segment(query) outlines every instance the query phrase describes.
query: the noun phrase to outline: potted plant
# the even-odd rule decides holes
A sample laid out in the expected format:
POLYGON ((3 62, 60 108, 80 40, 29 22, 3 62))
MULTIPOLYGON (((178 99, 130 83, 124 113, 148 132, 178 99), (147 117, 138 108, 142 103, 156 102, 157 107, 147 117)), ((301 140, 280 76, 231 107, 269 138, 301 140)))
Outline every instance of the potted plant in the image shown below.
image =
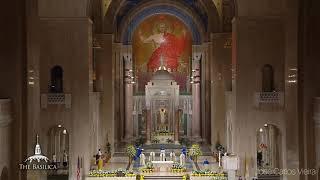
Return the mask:
POLYGON ((190 149, 189 151, 189 155, 192 159, 195 165, 197 170, 200 170, 197 160, 198 160, 198 157, 202 155, 202 151, 199 144, 193 144, 190 149))
POLYGON ((132 163, 134 156, 135 158, 136 152, 136 148, 132 145, 128 145, 126 149, 126 153, 129 159, 128 165, 126 169, 127 170, 129 170, 132 163))

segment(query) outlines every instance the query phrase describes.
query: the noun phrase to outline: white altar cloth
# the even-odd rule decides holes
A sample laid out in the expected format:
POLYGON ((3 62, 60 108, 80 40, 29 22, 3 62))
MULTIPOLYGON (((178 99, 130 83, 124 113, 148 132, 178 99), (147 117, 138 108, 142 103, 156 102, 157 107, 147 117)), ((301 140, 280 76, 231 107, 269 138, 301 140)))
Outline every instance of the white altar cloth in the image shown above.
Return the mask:
POLYGON ((153 164, 156 169, 161 172, 170 171, 170 169, 168 169, 172 167, 174 162, 172 161, 152 161, 153 164))

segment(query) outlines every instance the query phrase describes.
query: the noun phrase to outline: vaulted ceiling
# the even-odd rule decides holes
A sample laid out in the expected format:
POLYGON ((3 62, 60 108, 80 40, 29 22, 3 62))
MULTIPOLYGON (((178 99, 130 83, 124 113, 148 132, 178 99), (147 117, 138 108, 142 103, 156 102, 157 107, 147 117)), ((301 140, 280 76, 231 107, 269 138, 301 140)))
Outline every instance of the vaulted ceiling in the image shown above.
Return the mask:
MULTIPOLYGON (((148 9, 153 8, 154 13, 162 13, 171 14, 177 16, 181 14, 180 18, 185 17, 185 22, 192 20, 197 27, 201 33, 205 33, 204 42, 211 32, 222 32, 229 29, 229 33, 231 30, 231 20, 234 15, 234 11, 233 0, 221 0, 222 3, 221 10, 218 10, 213 0, 145 0, 114 0, 112 1, 104 0, 105 6, 107 5, 108 7, 104 17, 103 28, 103 33, 116 33, 119 29, 123 29, 125 24, 136 16, 150 16, 150 13, 140 13, 148 9), (231 15, 226 16, 219 13, 220 12, 226 12, 231 15), (223 27, 228 24, 229 28, 223 27)), ((138 17, 141 19, 142 17, 138 17)))

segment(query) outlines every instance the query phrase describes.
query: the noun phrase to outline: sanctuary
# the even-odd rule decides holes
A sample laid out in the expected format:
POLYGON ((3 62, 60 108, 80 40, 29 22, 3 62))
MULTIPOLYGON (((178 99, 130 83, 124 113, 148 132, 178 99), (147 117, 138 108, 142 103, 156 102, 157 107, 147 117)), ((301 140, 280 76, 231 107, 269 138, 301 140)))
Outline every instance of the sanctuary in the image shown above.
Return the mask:
POLYGON ((318 48, 320 25, 320 0, 10 0, 1 3, 0 64, 0 180, 43 180, 178 179, 307 180, 320 180, 320 52, 318 48))

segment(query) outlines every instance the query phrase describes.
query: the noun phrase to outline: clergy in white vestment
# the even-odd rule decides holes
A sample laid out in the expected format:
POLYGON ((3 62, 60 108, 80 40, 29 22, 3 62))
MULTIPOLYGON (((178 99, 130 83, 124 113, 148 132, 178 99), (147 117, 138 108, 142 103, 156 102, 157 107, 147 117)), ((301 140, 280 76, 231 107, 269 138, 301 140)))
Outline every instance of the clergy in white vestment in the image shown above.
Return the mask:
POLYGON ((145 157, 144 153, 141 153, 140 156, 140 164, 141 166, 145 166, 146 163, 145 162, 146 157, 145 157))
POLYGON ((180 165, 183 166, 185 165, 185 157, 184 153, 181 153, 180 156, 180 165))

